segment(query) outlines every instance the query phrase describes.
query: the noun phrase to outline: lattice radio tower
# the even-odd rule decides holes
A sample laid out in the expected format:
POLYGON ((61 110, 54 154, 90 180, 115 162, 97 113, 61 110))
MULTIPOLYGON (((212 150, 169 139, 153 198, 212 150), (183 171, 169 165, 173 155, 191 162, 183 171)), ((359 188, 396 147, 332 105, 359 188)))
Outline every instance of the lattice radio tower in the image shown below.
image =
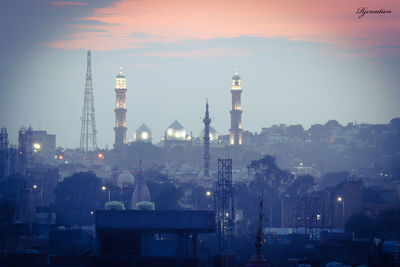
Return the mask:
POLYGON ((218 159, 218 179, 216 183, 216 210, 215 210, 217 222, 217 234, 219 246, 219 250, 221 254, 226 254, 232 253, 232 242, 234 231, 234 226, 235 214, 233 194, 232 177, 232 159, 218 159))
POLYGON ((94 99, 92 83, 91 58, 91 52, 89 49, 87 52, 87 64, 86 79, 84 95, 84 102, 82 115, 81 120, 82 122, 81 129, 80 148, 85 151, 92 151, 97 149, 96 133, 95 120, 95 116, 94 99))

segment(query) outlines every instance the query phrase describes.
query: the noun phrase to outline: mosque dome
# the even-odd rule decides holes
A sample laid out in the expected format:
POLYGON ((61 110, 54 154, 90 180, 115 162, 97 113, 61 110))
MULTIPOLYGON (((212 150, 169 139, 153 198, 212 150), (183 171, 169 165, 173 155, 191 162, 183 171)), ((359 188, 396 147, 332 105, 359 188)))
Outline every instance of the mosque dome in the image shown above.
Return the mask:
POLYGON ((150 128, 148 128, 144 123, 135 131, 134 135, 134 139, 137 143, 138 141, 145 142, 152 142, 152 132, 150 128))
POLYGON ((118 177, 117 182, 117 186, 121 188, 130 186, 134 186, 135 182, 135 180, 132 174, 131 174, 127 171, 123 171, 118 177))
POLYGON ((167 140, 184 141, 186 138, 186 131, 182 125, 176 120, 167 128, 166 135, 167 140))
MULTIPOLYGON (((210 126, 209 130, 210 142, 213 143, 217 143, 218 141, 219 135, 217 131, 212 127, 210 126)), ((200 133, 200 139, 202 143, 204 141, 205 129, 203 128, 200 133)))

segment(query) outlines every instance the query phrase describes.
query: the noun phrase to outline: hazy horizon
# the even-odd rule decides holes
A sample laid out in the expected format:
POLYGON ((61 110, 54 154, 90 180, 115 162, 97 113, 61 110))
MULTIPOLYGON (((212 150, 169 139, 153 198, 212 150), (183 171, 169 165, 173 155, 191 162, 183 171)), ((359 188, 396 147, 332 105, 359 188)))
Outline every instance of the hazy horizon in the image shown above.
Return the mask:
POLYGON ((133 133, 143 122, 153 131, 153 143, 157 143, 169 125, 176 119, 196 137, 204 126, 201 119, 204 115, 206 97, 210 105, 211 125, 221 134, 229 134, 231 102, 230 87, 234 69, 238 68, 242 83, 243 129, 255 132, 275 124, 302 124, 306 130, 311 125, 334 119, 343 125, 356 121, 360 123, 389 123, 391 119, 400 116, 400 75, 400 36, 400 2, 388 0, 377 3, 373 1, 331 2, 312 0, 303 6, 301 1, 255 1, 252 5, 238 1, 167 1, 93 1, 7 1, 1 13, 0 31, 5 41, 0 44, 1 65, 0 84, 0 127, 7 126, 10 142, 16 144, 18 130, 22 125, 44 130, 57 136, 57 146, 72 148, 79 147, 80 132, 86 69, 86 49, 92 49, 92 70, 98 146, 103 149, 107 143, 111 149, 114 141, 115 78, 121 66, 127 79, 127 139, 133 139, 133 133), (355 12, 359 6, 392 9, 392 14, 367 14, 359 20, 355 12))

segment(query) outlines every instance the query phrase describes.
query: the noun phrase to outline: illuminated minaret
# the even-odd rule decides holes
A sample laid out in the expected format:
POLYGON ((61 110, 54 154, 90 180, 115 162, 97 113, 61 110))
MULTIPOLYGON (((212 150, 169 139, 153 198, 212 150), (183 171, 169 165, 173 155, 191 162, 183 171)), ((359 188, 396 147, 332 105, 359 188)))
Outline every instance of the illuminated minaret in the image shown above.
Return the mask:
POLYGON ((115 135, 115 142, 114 147, 117 148, 121 147, 124 144, 126 144, 126 133, 127 129, 126 124, 126 111, 127 113, 126 104, 126 93, 127 89, 126 84, 126 79, 122 71, 122 68, 120 68, 120 71, 116 78, 116 85, 115 89, 116 95, 116 108, 114 109, 115 113, 115 129, 114 127, 115 135))
POLYGON ((209 146, 210 138, 209 133, 209 129, 211 121, 210 117, 209 116, 208 106, 208 102, 206 99, 206 109, 205 116, 203 120, 205 126, 204 135, 204 157, 203 155, 204 163, 204 176, 207 177, 209 176, 209 160, 210 162, 209 146))
POLYGON ((243 132, 241 120, 242 111, 241 102, 241 96, 242 90, 240 77, 238 74, 237 68, 233 77, 232 78, 232 85, 231 89, 232 99, 232 109, 230 112, 231 116, 231 120, 230 139, 230 145, 237 146, 242 145, 242 132, 243 132))

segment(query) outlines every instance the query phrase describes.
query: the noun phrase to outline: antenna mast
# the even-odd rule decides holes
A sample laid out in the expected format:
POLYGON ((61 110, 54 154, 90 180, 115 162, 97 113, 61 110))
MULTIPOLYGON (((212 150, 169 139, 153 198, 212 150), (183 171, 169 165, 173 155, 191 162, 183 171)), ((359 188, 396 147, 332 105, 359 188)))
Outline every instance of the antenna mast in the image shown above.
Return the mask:
POLYGON ((91 52, 89 49, 87 52, 87 64, 86 79, 84 95, 84 102, 82 115, 81 120, 82 122, 81 129, 80 148, 86 152, 96 150, 97 148, 95 118, 94 98, 93 91, 92 82, 91 59, 91 52))

